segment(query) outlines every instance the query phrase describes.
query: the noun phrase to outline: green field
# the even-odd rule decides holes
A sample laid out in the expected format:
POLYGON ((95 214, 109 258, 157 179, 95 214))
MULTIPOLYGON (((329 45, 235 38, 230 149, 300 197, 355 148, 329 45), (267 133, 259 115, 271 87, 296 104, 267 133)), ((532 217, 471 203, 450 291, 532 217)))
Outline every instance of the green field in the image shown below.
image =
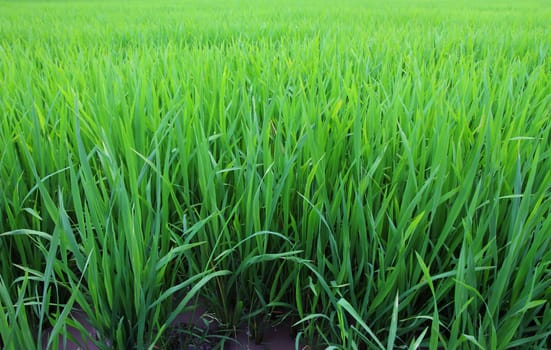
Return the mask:
POLYGON ((294 324, 296 344, 335 349, 462 349, 551 348, 551 2, 545 0, 379 1, 248 0, 212 1, 0 1, 0 349, 62 349, 69 325, 80 327, 68 314, 73 307, 81 308, 100 335, 92 340, 102 349, 175 349, 167 336, 172 319, 192 305, 201 304, 219 321, 220 331, 187 336, 214 344, 246 324, 257 339, 265 328, 278 322, 294 324))

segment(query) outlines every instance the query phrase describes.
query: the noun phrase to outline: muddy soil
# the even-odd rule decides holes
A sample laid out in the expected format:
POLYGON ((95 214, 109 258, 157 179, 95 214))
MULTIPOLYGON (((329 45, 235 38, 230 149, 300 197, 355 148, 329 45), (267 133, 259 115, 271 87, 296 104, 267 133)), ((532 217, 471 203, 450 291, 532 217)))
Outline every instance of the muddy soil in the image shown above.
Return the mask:
MULTIPOLYGON (((244 350, 290 350, 295 349, 295 341, 292 332, 290 323, 283 323, 276 326, 266 326, 255 340, 255 335, 248 327, 244 327, 226 332, 220 332, 220 327, 215 319, 202 307, 195 310, 184 313, 175 320, 172 327, 166 332, 164 341, 169 344, 163 349, 158 346, 158 350, 209 350, 213 349, 244 350), (201 338, 191 338, 188 331, 193 328, 201 334, 201 338)), ((74 350, 99 350, 88 338, 84 337, 78 330, 72 327, 68 327, 67 331, 71 334, 74 341, 67 340, 67 344, 61 344, 59 349, 74 350)), ((85 313, 76 309, 71 312, 71 317, 84 326, 90 337, 97 337, 97 333, 86 320, 85 313)), ((45 339, 50 332, 46 331, 45 339)), ((43 350, 47 349, 45 344, 43 350)))

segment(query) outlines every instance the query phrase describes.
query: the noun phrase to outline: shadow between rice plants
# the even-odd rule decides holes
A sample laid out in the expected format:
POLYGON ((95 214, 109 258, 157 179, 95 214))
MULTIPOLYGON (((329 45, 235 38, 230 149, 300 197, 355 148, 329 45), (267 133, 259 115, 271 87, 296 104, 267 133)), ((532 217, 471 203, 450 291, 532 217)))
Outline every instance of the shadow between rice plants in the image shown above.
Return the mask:
POLYGON ((202 296, 204 298, 206 307, 215 315, 219 323, 219 334, 226 336, 221 342, 221 346, 229 339, 236 339, 239 332, 244 332, 257 344, 262 343, 264 331, 286 314, 294 310, 292 306, 274 297, 276 289, 280 288, 284 291, 294 280, 294 276, 280 276, 286 264, 295 264, 296 256, 301 252, 294 250, 284 251, 286 246, 292 247, 291 241, 280 233, 268 231, 262 231, 251 235, 221 253, 212 260, 211 264, 215 266, 219 265, 232 270, 231 274, 214 278, 211 283, 212 287, 205 290, 202 296), (283 250, 279 244, 278 246, 282 252, 274 253, 260 253, 255 249, 249 250, 246 256, 241 257, 239 248, 248 241, 260 238, 267 240, 270 236, 283 242, 283 250), (265 274, 257 274, 262 270, 265 274))

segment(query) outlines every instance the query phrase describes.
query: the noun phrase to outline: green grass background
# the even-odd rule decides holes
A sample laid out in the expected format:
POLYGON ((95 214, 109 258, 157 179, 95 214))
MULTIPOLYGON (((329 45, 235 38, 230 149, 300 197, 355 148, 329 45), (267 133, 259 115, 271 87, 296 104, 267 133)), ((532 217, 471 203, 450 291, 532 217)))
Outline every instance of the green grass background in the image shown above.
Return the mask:
POLYGON ((78 304, 99 333, 99 347, 121 349, 171 348, 166 335, 173 317, 200 299, 231 336, 233 327, 246 324, 261 338, 259 323, 269 325, 283 318, 296 324, 298 342, 341 349, 429 347, 486 349, 551 348, 551 89, 551 4, 547 1, 240 1, 0 1, 0 341, 5 349, 62 348, 68 325, 80 327, 68 314, 78 304))

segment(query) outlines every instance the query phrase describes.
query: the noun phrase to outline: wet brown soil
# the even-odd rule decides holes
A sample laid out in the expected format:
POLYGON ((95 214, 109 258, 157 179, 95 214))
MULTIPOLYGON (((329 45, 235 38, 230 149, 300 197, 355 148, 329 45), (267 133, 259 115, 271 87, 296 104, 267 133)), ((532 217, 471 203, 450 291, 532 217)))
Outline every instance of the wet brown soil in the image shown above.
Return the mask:
MULTIPOLYGON (((158 350, 209 350, 219 349, 238 350, 290 350, 295 349, 295 341, 293 337, 290 323, 282 323, 276 326, 264 326, 260 334, 246 326, 224 332, 213 316, 202 307, 195 310, 184 313, 175 320, 172 327, 166 332, 163 341, 165 347, 157 346, 158 350), (200 337, 191 336, 192 331, 200 337)), ((89 338, 97 338, 97 333, 87 321, 84 313, 76 309, 71 312, 71 317, 85 327, 89 336, 84 336, 76 329, 72 327, 67 327, 67 331, 74 340, 60 345, 59 349, 74 350, 99 350, 89 338)), ((45 344, 43 349, 47 349, 45 344)))

